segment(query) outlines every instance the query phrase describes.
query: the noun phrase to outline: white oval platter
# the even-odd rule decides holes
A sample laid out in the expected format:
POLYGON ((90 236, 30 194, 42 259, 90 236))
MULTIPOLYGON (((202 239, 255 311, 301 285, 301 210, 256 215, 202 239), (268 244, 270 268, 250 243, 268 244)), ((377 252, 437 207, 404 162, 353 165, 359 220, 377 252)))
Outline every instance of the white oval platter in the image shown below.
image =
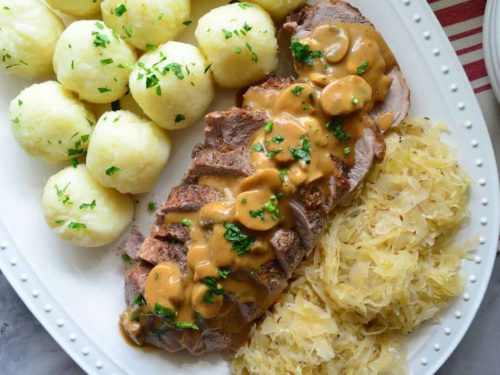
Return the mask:
MULTIPOLYGON (((195 358, 182 354, 169 354, 153 351, 141 351, 126 344, 118 329, 118 317, 123 307, 123 266, 116 250, 119 243, 102 249, 77 249, 56 238, 43 221, 40 202, 41 191, 48 177, 61 167, 48 167, 29 157, 15 144, 9 128, 8 103, 28 82, 0 75, 0 168, 1 172, 0 195, 0 268, 26 305, 60 345, 89 374, 223 374, 229 372, 227 363, 217 355, 195 358)), ((497 167, 487 129, 469 82, 447 38, 427 3, 422 0, 353 0, 353 4, 372 20, 385 37, 395 53, 412 91, 412 115, 429 116, 435 122, 445 121, 451 128, 444 140, 457 149, 459 161, 472 178, 470 209, 470 222, 461 234, 463 239, 475 235, 480 237, 472 261, 464 261, 462 272, 466 282, 464 294, 454 302, 437 323, 427 324, 408 338, 408 358, 412 374, 433 374, 449 356, 466 332, 483 298, 493 266, 498 238, 499 218, 499 193, 497 167)), ((149 201, 161 202, 180 178, 189 163, 192 146, 202 138, 202 121, 190 129, 173 133, 174 148, 172 157, 155 189, 150 193, 138 197, 135 225, 145 231, 153 220, 146 207, 149 201)), ((198 16, 209 8, 228 2, 193 0, 193 24, 189 26, 181 40, 190 42, 198 16)), ((221 90, 210 110, 226 109, 234 103, 233 92, 221 90)))

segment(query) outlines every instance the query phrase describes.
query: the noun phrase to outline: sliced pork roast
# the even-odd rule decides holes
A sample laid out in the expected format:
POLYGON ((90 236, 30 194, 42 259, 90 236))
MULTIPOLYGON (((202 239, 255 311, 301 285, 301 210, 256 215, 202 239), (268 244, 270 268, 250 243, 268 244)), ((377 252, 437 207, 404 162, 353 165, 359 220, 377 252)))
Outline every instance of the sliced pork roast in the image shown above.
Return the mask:
MULTIPOLYGON (((365 115, 364 127, 352 144, 353 158, 349 164, 330 154, 331 172, 326 183, 310 182, 293 191, 287 202, 287 209, 294 225, 284 224, 273 227, 266 239, 273 255, 272 259, 266 259, 256 268, 230 268, 230 278, 259 298, 250 298, 244 293, 235 293, 230 286, 222 290, 223 298, 218 314, 210 318, 196 317, 196 329, 163 323, 156 314, 145 308, 144 295, 148 276, 155 265, 166 261, 177 265, 183 276, 188 272, 187 252, 191 240, 189 226, 178 224, 165 224, 166 215, 182 213, 188 214, 196 212, 206 205, 222 201, 228 193, 224 187, 218 188, 207 186, 202 182, 208 177, 243 178, 255 175, 251 154, 251 142, 256 133, 266 126, 273 114, 250 106, 211 113, 206 116, 205 142, 195 146, 192 153, 193 161, 185 175, 181 184, 172 189, 166 201, 159 207, 156 220, 148 237, 144 238, 134 230, 124 248, 134 262, 128 270, 125 279, 125 294, 128 307, 119 319, 125 332, 138 345, 149 344, 170 352, 186 350, 195 355, 216 351, 233 352, 247 340, 252 324, 266 312, 285 290, 291 277, 300 263, 313 249, 326 225, 328 216, 339 202, 360 183, 374 163, 382 159, 385 151, 383 132, 376 124, 376 119, 386 111, 395 114, 389 126, 395 126, 407 115, 409 104, 409 91, 397 64, 388 74, 393 80, 386 100, 376 103, 371 112, 365 115)), ((341 1, 324 1, 315 6, 307 6, 289 18, 283 28, 297 39, 306 38, 317 25, 332 22, 371 24, 357 9, 341 1)), ((252 87, 248 92, 259 93, 277 93, 297 82, 294 78, 271 78, 260 86, 252 87)))

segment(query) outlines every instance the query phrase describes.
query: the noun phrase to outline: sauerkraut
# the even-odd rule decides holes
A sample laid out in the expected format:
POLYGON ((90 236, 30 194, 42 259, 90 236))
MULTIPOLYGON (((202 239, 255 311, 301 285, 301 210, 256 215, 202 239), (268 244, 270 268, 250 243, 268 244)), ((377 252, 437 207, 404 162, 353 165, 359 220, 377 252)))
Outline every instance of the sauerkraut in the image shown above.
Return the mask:
POLYGON ((335 210, 329 225, 314 254, 298 269, 297 278, 275 306, 258 325, 253 328, 250 342, 239 350, 232 364, 232 372, 238 374, 406 374, 407 370, 404 336, 424 321, 434 318, 451 300, 462 292, 463 281, 460 275, 460 262, 473 245, 474 240, 458 245, 455 240, 456 234, 468 218, 468 190, 470 179, 457 163, 454 151, 439 140, 446 127, 442 125, 432 126, 429 121, 422 119, 406 121, 386 136, 387 151, 383 162, 375 166, 347 203, 335 210))

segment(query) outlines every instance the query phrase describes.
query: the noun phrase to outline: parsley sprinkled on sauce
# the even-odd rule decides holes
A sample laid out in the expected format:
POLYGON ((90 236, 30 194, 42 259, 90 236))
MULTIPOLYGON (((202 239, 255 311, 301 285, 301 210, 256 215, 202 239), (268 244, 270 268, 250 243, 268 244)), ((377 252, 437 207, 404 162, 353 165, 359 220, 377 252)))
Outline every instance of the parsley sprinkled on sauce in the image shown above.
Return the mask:
POLYGON ((186 218, 183 218, 181 222, 182 225, 186 227, 190 227, 192 224, 190 220, 186 218))
POLYGON ((134 300, 134 304, 140 306, 145 304, 146 302, 143 296, 142 295, 138 295, 134 300))
POLYGON ((208 290, 203 298, 204 302, 209 304, 213 303, 215 299, 215 295, 223 295, 225 291, 224 289, 218 286, 217 280, 216 278, 211 276, 208 276, 203 279, 203 283, 208 287, 208 290))
POLYGON ((185 20, 183 23, 183 25, 187 26, 191 24, 193 22, 190 20, 185 20))
POLYGON ((324 54, 320 51, 311 51, 309 45, 301 43, 298 39, 294 38, 291 44, 291 49, 295 60, 307 65, 313 65, 313 60, 316 58, 321 58, 324 54))
POLYGON ((230 270, 228 269, 219 269, 218 273, 221 278, 223 279, 227 279, 230 273, 230 270))
POLYGON ((271 217, 273 221, 277 221, 279 218, 281 214, 278 207, 278 200, 277 196, 273 195, 272 195, 270 200, 264 204, 263 209, 272 215, 271 216, 271 217))
POLYGON ((112 166, 108 168, 105 172, 106 175, 110 176, 120 171, 120 168, 119 168, 115 166, 112 166))
POLYGON ((282 149, 281 148, 277 150, 268 151, 266 155, 268 158, 272 158, 276 156, 277 155, 282 152, 282 149))
POLYGON ((343 150, 344 155, 346 155, 346 156, 350 154, 351 152, 351 147, 345 147, 343 150))
POLYGON ((177 114, 174 119, 175 123, 181 122, 185 120, 186 119, 185 115, 181 114, 177 114))
POLYGON ((311 160, 311 156, 310 155, 311 149, 309 145, 309 138, 307 134, 304 134, 301 138, 301 143, 300 148, 296 148, 290 147, 289 150, 295 160, 299 160, 305 162, 306 164, 310 164, 311 160))
POLYGON ((262 220, 264 220, 264 210, 265 209, 261 208, 256 210, 251 210, 249 211, 249 215, 253 218, 258 218, 262 220))
POLYGON ((199 328, 197 324, 196 323, 184 322, 175 322, 174 324, 176 328, 183 329, 190 329, 199 330, 199 328))
POLYGON ((103 59, 100 61, 102 65, 108 65, 113 63, 114 62, 112 58, 105 58, 107 59, 103 59))
POLYGON ((268 120, 265 124, 263 128, 264 132, 267 133, 271 132, 273 127, 273 125, 274 125, 272 120, 268 120))
POLYGON ((88 227, 83 223, 81 223, 72 221, 68 223, 68 228, 74 230, 80 230, 85 229, 88 227))
POLYGON ((289 171, 287 168, 284 168, 280 170, 279 177, 281 181, 281 182, 285 182, 287 180, 289 171))
POLYGON ((297 85, 291 90, 291 91, 293 95, 298 96, 296 97, 300 96, 304 88, 303 86, 297 85))
POLYGON ((107 87, 99 87, 98 90, 101 94, 102 93, 111 92, 112 91, 109 87, 105 86, 107 87))
POLYGON ((164 316, 162 317, 173 319, 176 317, 176 312, 170 308, 165 307, 162 305, 158 303, 157 302, 154 306, 153 312, 157 315, 164 316))
POLYGON ((344 131, 342 124, 338 119, 332 119, 326 124, 326 128, 332 132, 338 141, 347 141, 351 139, 349 135, 344 131))
POLYGON ((354 95, 351 99, 352 104, 356 105, 359 104, 359 98, 355 96, 354 95))
POLYGON ((241 229, 238 225, 234 224, 226 224, 224 226, 226 230, 224 234, 224 238, 228 241, 232 242, 231 250, 235 251, 238 256, 243 256, 249 252, 252 246, 256 239, 250 237, 244 233, 243 233, 241 229))
POLYGON ((276 135, 271 138, 271 140, 272 142, 278 144, 282 143, 285 139, 285 137, 281 135, 276 135))
POLYGON ((121 17, 127 10, 126 6, 124 4, 120 4, 114 9, 114 13, 117 17, 121 17))
POLYGON ((94 209, 96 206, 96 201, 95 199, 88 203, 84 203, 79 206, 79 209, 94 209))
POLYGON ((357 71, 356 69, 358 75, 363 75, 366 71, 369 65, 369 61, 367 60, 365 60, 362 64, 357 67, 357 71))
POLYGON ((147 206, 148 212, 152 213, 156 211, 157 209, 157 205, 156 203, 151 201, 152 202, 149 202, 147 206))
POLYGON ((253 144, 252 147, 252 148, 254 151, 262 153, 265 152, 264 146, 262 144, 258 143, 257 144, 253 144))
POLYGON ((248 201, 248 200, 245 196, 243 199, 242 197, 240 201, 242 204, 246 204, 248 201))

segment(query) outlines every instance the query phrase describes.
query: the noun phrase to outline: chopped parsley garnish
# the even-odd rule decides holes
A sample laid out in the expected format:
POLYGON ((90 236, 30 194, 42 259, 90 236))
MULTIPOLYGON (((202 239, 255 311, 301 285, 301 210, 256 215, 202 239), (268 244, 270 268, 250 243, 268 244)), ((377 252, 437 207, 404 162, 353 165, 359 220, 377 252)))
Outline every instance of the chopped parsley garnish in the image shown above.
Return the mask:
POLYGON ((321 58, 324 54, 320 51, 311 51, 309 45, 301 43, 297 38, 292 39, 291 48, 295 60, 307 65, 313 65, 314 58, 321 58))
POLYGON ((147 208, 150 213, 155 212, 157 209, 157 205, 156 203, 151 201, 151 202, 148 203, 147 208))
POLYGON ((152 44, 146 44, 146 49, 147 51, 151 51, 151 52, 156 50, 157 48, 157 46, 152 44))
POLYGON ((110 176, 120 171, 120 168, 119 168, 115 166, 112 166, 110 167, 105 171, 106 175, 110 176))
POLYGON ((113 63, 114 62, 112 58, 108 58, 106 59, 102 59, 101 62, 102 65, 108 65, 113 63))
POLYGON ((289 170, 286 168, 284 168, 280 170, 279 177, 281 181, 281 182, 285 182, 288 176, 289 170))
POLYGON ((199 328, 197 324, 196 323, 184 322, 175 322, 174 324, 176 328, 183 329, 192 329, 199 330, 199 328))
POLYGON ((285 140, 285 137, 281 135, 276 135, 272 137, 271 136, 271 140, 273 143, 280 144, 285 140))
MULTIPOLYGON (((111 42, 107 36, 97 31, 92 32, 92 34, 94 37, 93 44, 95 47, 106 48, 111 42)), ((96 22, 96 26, 101 24, 97 23, 96 22)), ((101 27, 103 28, 102 24, 101 27)))
POLYGON ((149 75, 151 76, 146 77, 146 88, 150 88, 155 86, 159 84, 159 79, 155 74, 149 75))
POLYGON ((177 114, 174 119, 175 123, 181 122, 185 120, 186 119, 185 115, 181 114, 177 114))
POLYGON ((255 239, 250 237, 241 231, 241 229, 237 224, 228 224, 223 225, 226 229, 224 236, 225 239, 233 243, 231 249, 236 252, 238 256, 243 256, 249 252, 253 243, 255 242, 255 239))
POLYGON ((61 224, 65 222, 65 220, 63 219, 56 219, 55 222, 55 224, 61 224))
POLYGON ((78 230, 85 229, 88 227, 83 223, 81 223, 72 221, 68 224, 68 228, 74 230, 78 230))
POLYGON ((249 3, 245 2, 240 2, 239 5, 240 8, 244 9, 248 8, 253 7, 253 5, 249 3))
POLYGON ((187 219, 188 218, 183 218, 181 222, 182 225, 186 227, 190 227, 192 225, 191 220, 187 219))
POLYGON ((132 26, 122 26, 122 29, 125 34, 128 38, 131 38, 133 35, 133 30, 132 26))
POLYGON ((265 133, 268 133, 272 131, 273 125, 274 125, 272 120, 268 120, 264 125, 263 129, 265 133))
POLYGON ((127 10, 126 6, 124 4, 120 4, 115 8, 114 12, 117 17, 121 17, 127 10))
POLYGON ((344 155, 346 155, 346 156, 350 154, 351 152, 351 147, 345 147, 343 150, 344 155))
POLYGON ((186 20, 182 23, 186 26, 187 26, 191 24, 193 22, 190 20, 186 20))
POLYGON ((281 148, 277 150, 268 151, 266 155, 268 158, 272 158, 276 156, 277 155, 282 152, 282 149, 281 148))
POLYGON ((162 316, 165 318, 171 319, 175 319, 176 315, 176 312, 170 308, 165 307, 162 305, 158 303, 157 302, 154 306, 153 312, 158 315, 162 316))
POLYGON ((18 106, 22 106, 23 104, 22 100, 18 99, 18 106))
POLYGON ((112 91, 109 87, 105 86, 107 87, 99 87, 98 90, 100 93, 110 92, 112 91))
POLYGON ((301 143, 300 148, 297 148, 289 147, 289 150, 295 160, 300 160, 306 163, 306 164, 310 164, 311 160, 311 155, 310 157, 311 149, 309 145, 309 138, 307 134, 305 134, 301 136, 301 143))
POLYGON ((278 206, 278 198, 274 195, 272 195, 270 200, 264 204, 263 209, 264 207, 264 210, 270 213, 273 221, 277 221, 281 215, 278 206))
POLYGON ((249 215, 253 218, 258 218, 262 220, 264 220, 264 210, 265 209, 261 208, 257 210, 251 210, 249 211, 249 215))
POLYGON ((209 65, 205 67, 204 71, 205 75, 210 69, 212 65, 213 64, 209 64, 209 65))
POLYGON ((70 184, 70 181, 62 190, 60 189, 59 188, 57 184, 54 186, 56 190, 56 195, 58 199, 58 201, 65 205, 68 205, 73 204, 73 203, 70 198, 69 194, 66 194, 66 191, 70 184))
POLYGON ((240 47, 236 47, 234 51, 235 51, 236 54, 241 54, 241 48, 240 47))
POLYGON ((79 209, 94 209, 96 206, 96 201, 95 199, 91 201, 93 202, 88 203, 84 203, 79 206, 79 209))
POLYGON ((79 163, 79 162, 78 158, 73 158, 71 159, 70 160, 71 164, 73 168, 77 168, 77 167, 79 163))
POLYGON ((357 74, 360 75, 364 74, 366 71, 369 65, 369 61, 367 60, 365 60, 362 64, 357 67, 357 74))
POLYGON ((172 71, 180 81, 184 79, 184 75, 182 72, 181 65, 177 63, 170 63, 163 68, 162 74, 165 75, 168 71, 172 71))
POLYGON ((242 204, 246 204, 248 201, 248 200, 245 196, 243 199, 242 197, 240 201, 242 204))
POLYGON ((258 143, 252 145, 252 148, 254 151, 262 153, 265 152, 264 147, 262 144, 258 143))
POLYGON ((337 140, 342 141, 347 141, 351 139, 349 135, 345 132, 341 123, 339 120, 335 118, 331 120, 326 124, 326 128, 332 132, 333 132, 337 140))
POLYGON ((221 278, 223 279, 227 279, 230 273, 230 270, 228 269, 219 269, 218 273, 221 278))
POLYGON ((302 91, 303 91, 304 87, 299 85, 296 85, 291 91, 293 95, 298 96, 296 97, 300 96, 302 91))
MULTIPOLYGON (((142 295, 138 295, 134 300, 134 304, 140 306, 146 303, 146 302, 143 296, 142 295)), ((125 255, 127 254, 122 254, 125 255)), ((130 260, 130 257, 129 258, 130 260)))
POLYGON ((20 121, 19 117, 17 117, 11 120, 12 122, 13 123, 18 124, 20 121))
POLYGON ((251 54, 251 61, 256 62, 258 62, 258 58, 257 54, 253 51, 252 46, 247 42, 246 41, 245 46, 250 52, 251 54))
POLYGON ((127 253, 123 253, 122 252, 121 257, 124 262, 131 262, 132 259, 131 258, 127 253))
POLYGON ((359 98, 355 96, 354 95, 351 99, 352 104, 356 105, 359 104, 359 98))
POLYGON ((215 299, 215 295, 223 295, 225 291, 223 288, 219 288, 218 285, 216 277, 208 276, 203 279, 203 283, 208 287, 208 290, 203 298, 204 302, 209 304, 213 303, 215 299))
POLYGON ((232 32, 228 30, 223 28, 222 30, 221 30, 226 40, 227 39, 228 39, 232 37, 233 36, 233 32, 232 32))

